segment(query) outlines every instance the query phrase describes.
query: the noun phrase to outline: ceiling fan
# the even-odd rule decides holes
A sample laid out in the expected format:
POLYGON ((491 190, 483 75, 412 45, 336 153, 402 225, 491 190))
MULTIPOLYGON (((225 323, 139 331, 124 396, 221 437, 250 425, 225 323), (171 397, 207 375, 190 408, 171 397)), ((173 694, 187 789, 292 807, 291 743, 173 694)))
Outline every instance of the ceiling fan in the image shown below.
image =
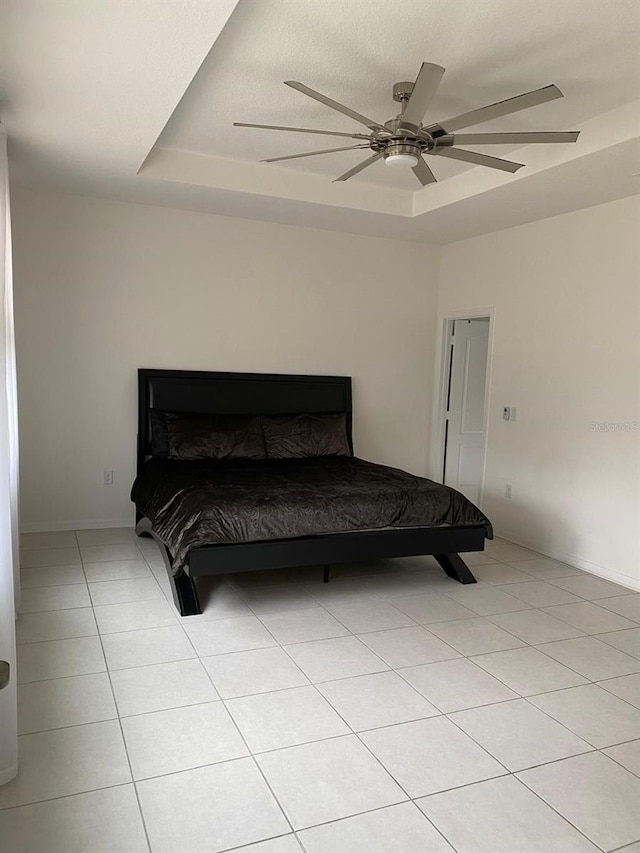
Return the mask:
POLYGON ((475 125, 562 97, 563 94, 557 86, 551 85, 462 114, 438 123, 423 125, 422 121, 445 71, 441 66, 424 62, 421 67, 415 82, 398 82, 393 87, 393 99, 401 104, 401 112, 394 118, 381 124, 296 81, 284 81, 286 85, 355 120, 368 128, 370 133, 350 133, 234 122, 235 126, 334 136, 358 140, 358 144, 262 160, 267 163, 356 149, 370 149, 373 153, 366 159, 340 176, 333 181, 345 181, 382 158, 388 166, 411 168, 423 186, 436 182, 436 178, 422 155, 440 156, 514 173, 525 164, 461 149, 455 146, 576 142, 580 131, 555 132, 473 133, 457 134, 457 130, 475 125))

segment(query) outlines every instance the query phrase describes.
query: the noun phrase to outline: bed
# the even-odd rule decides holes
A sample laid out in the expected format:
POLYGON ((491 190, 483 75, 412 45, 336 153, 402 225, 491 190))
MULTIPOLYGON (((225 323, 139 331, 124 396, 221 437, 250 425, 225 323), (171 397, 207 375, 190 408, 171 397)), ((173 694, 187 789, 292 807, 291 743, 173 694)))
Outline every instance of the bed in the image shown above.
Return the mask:
POLYGON ((154 537, 161 547, 176 605, 183 616, 201 613, 195 580, 204 575, 321 565, 327 582, 331 564, 393 557, 433 555, 445 572, 460 583, 476 583, 459 553, 483 550, 485 538, 492 538, 491 524, 481 511, 455 490, 397 469, 366 462, 353 456, 351 377, 232 373, 139 369, 138 374, 138 413, 137 476, 131 494, 136 507, 136 534, 154 537), (294 422, 300 418, 341 425, 345 444, 339 455, 293 458, 259 454, 254 458, 170 458, 162 444, 167 417, 172 427, 198 416, 244 420, 265 433, 276 424, 294 422))

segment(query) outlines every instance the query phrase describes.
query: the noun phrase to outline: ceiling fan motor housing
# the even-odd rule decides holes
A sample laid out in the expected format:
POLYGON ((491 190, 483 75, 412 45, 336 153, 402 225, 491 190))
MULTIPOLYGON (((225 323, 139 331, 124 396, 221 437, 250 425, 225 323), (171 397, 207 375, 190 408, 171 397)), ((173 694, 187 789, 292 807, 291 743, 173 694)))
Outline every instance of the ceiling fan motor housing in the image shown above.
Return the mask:
POLYGON ((412 166, 416 164, 420 158, 422 150, 421 146, 418 142, 408 141, 397 142, 393 140, 385 146, 383 154, 385 160, 389 165, 397 163, 408 163, 413 160, 412 166))

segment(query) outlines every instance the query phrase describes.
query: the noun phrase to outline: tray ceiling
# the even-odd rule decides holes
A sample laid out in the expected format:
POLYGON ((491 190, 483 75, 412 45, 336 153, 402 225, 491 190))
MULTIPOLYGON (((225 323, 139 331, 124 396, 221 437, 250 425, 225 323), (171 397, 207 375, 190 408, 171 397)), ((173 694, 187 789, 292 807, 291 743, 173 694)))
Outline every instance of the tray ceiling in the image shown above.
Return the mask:
MULTIPOLYGON (((287 125, 360 133, 363 127, 283 85, 283 80, 296 79, 383 123, 397 114, 399 105, 391 98, 393 82, 414 79, 423 60, 442 65, 447 69, 424 122, 436 121, 555 82, 566 98, 468 129, 473 130, 578 130, 581 122, 639 98, 638 39, 629 39, 629 25, 624 6, 637 21, 638 16, 624 0, 617 8, 622 14, 604 14, 601 0, 531 4, 520 0, 428 0, 404 0, 392 4, 386 0, 242 0, 158 140, 160 146, 252 162, 265 158, 335 147, 343 142, 328 138, 233 127, 233 121, 287 125)), ((368 155, 354 150, 272 165, 268 168, 316 174, 332 179, 368 155)), ((415 192, 421 190, 412 174, 396 173, 380 162, 353 180, 415 192)), ((473 167, 449 161, 428 160, 440 181, 473 167)), ((500 156, 518 149, 507 146, 482 146, 482 153, 500 156)))
POLYGON ((598 0, 560 0, 535 5, 522 0, 403 0, 391 3, 386 0, 215 0, 170 0, 124 4, 113 0, 24 0, 1 7, 0 98, 2 120, 10 133, 12 176, 14 182, 309 226, 441 242, 640 192, 638 156, 640 77, 640 7, 635 0, 616 0, 615 10, 598 0), (395 81, 415 78, 422 60, 440 64, 447 69, 427 116, 430 122, 555 82, 566 98, 469 129, 473 130, 583 130, 579 143, 563 146, 482 146, 483 153, 510 157, 528 165, 515 176, 429 157, 439 184, 421 188, 413 175, 394 172, 381 162, 342 185, 330 181, 367 156, 366 149, 275 164, 257 163, 262 158, 334 147, 333 138, 232 127, 238 121, 360 132, 360 126, 282 84, 293 78, 383 122, 398 112, 390 90, 395 81))

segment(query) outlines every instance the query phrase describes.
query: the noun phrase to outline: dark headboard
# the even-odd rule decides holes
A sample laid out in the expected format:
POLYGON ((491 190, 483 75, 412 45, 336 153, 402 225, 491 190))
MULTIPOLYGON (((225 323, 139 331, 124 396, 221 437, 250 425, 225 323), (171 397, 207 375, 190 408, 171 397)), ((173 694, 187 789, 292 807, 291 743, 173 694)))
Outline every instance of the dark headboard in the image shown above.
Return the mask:
POLYGON ((150 435, 150 409, 215 414, 248 414, 259 415, 345 412, 349 445, 353 453, 352 427, 351 377, 342 376, 323 376, 138 369, 138 471, 151 452, 150 435))

